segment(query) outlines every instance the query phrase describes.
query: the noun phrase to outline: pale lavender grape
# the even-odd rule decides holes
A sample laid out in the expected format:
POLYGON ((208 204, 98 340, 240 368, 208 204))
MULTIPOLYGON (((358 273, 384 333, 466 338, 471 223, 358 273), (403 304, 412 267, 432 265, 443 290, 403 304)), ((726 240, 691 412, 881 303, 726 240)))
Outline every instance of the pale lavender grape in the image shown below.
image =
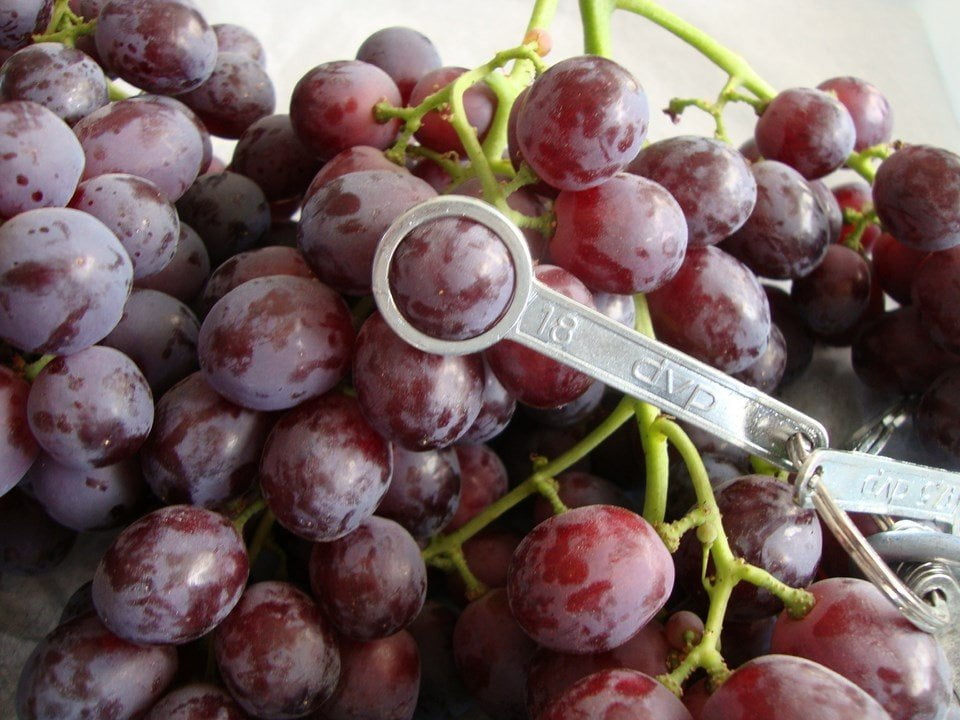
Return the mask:
POLYGON ((499 380, 484 357, 483 363, 484 371, 483 388, 481 398, 481 409, 475 421, 457 441, 468 444, 486 443, 499 435, 507 426, 515 413, 517 405, 516 399, 510 394, 499 380))
POLYGON ((522 628, 541 645, 564 652, 596 652, 617 647, 638 632, 665 604, 673 588, 674 574, 672 557, 651 525, 631 511, 607 505, 590 505, 573 509, 544 521, 524 538, 511 565, 508 592, 511 610, 522 628))
POLYGON ((245 409, 221 397, 204 380, 202 373, 196 372, 167 391, 156 404, 154 428, 139 453, 146 480, 157 497, 168 503, 186 503, 211 508, 217 508, 240 496, 249 489, 255 479, 262 449, 273 423, 273 418, 263 412, 245 409))
POLYGON ((147 488, 136 458, 128 458, 112 465, 87 470, 67 467, 57 462, 47 455, 41 454, 25 477, 35 497, 53 520, 68 528, 81 532, 97 531, 116 527, 132 519, 147 497, 147 488))
POLYGON ((156 95, 142 94, 130 99, 137 101, 158 103, 165 105, 188 118, 200 134, 202 147, 201 159, 199 172, 202 174, 216 171, 211 167, 214 161, 212 138, 210 132, 196 113, 179 99, 166 95, 156 95))
POLYGON ((379 313, 374 313, 365 322, 358 334, 353 359, 353 378, 359 402, 369 422, 384 437, 411 450, 427 450, 450 445, 466 432, 479 415, 482 400, 483 366, 479 355, 441 356, 423 352, 408 344, 396 335, 379 313))
POLYGON ((857 77, 842 76, 829 79, 820 83, 817 89, 833 94, 846 107, 852 118, 856 131, 855 151, 859 152, 876 145, 889 141, 892 137, 893 115, 889 101, 877 87, 870 83, 857 77))
POLYGON ((163 292, 176 298, 187 305, 191 305, 201 292, 210 273, 210 258, 203 241, 194 229, 181 221, 179 236, 174 256, 164 269, 153 275, 137 280, 136 287, 151 289, 163 292))
POLYGON ((69 204, 73 208, 87 213, 102 221, 117 237, 132 260, 134 281, 157 273, 171 261, 176 251, 180 230, 176 209, 155 184, 143 178, 127 174, 105 174, 81 182, 69 204))
POLYGON ((349 310, 341 297, 319 281, 288 275, 274 275, 255 279, 236 287, 217 302, 202 322, 198 343, 200 364, 207 380, 215 390, 237 404, 259 410, 287 409, 330 390, 343 378, 349 368, 355 336, 349 310))
POLYGON ((201 175, 177 201, 177 209, 181 220, 191 226, 201 236, 208 251, 211 263, 216 266, 235 254, 253 248, 270 227, 270 210, 264 193, 253 180, 234 172, 225 171, 201 175))
POLYGON ((602 183, 624 169, 637 154, 646 135, 649 122, 649 110, 646 95, 636 79, 625 68, 610 60, 595 56, 579 56, 560 61, 538 78, 530 88, 519 110, 517 136, 521 154, 541 179, 561 190, 582 190, 602 183))
POLYGON ((132 266, 129 257, 113 233, 98 220, 80 211, 64 208, 43 208, 22 213, 0 226, 0 337, 16 347, 29 352, 70 354, 91 346, 109 333, 120 319, 132 283, 132 266))
POLYGON ((324 164, 311 181, 304 195, 304 203, 325 184, 341 176, 349 173, 370 170, 387 170, 403 174, 409 173, 406 167, 395 164, 387 158, 382 150, 374 147, 363 145, 356 145, 343 150, 324 164))
POLYGON ((768 394, 774 394, 780 385, 785 373, 787 364, 787 345, 783 334, 776 325, 772 324, 768 343, 762 354, 753 363, 742 370, 734 374, 735 378, 768 394))
POLYGON ((411 623, 419 613, 425 600, 427 585, 426 567, 416 541, 402 526, 390 519, 372 516, 365 519, 349 533, 335 540, 314 543, 309 562, 311 590, 325 614, 340 634, 355 640, 369 640, 388 637, 411 623))
POLYGON ((18 51, 4 62, 0 71, 0 99, 4 102, 19 100, 34 101, 46 107, 67 123, 71 125, 108 102, 107 84, 103 71, 95 61, 82 52, 59 43, 34 43, 18 51))
POLYGON ((623 713, 624 717, 653 718, 660 720, 692 720, 691 714, 679 699, 662 684, 649 675, 638 671, 626 669, 603 670, 578 681, 552 703, 537 717, 541 720, 588 720, 623 713))
POLYGON ((213 71, 201 85, 186 93, 178 95, 178 99, 194 111, 213 135, 231 139, 239 138, 252 123, 273 113, 276 103, 274 86, 262 65, 253 58, 245 54, 221 51, 217 56, 213 71))
POLYGON ((756 182, 744 157, 728 144, 711 138, 695 136, 680 136, 662 140, 644 147, 628 167, 629 172, 646 177, 663 186, 676 199, 683 211, 688 229, 688 243, 692 246, 715 244, 734 232, 744 223, 755 205, 757 193, 756 182))
POLYGON ((57 627, 38 643, 22 668, 16 690, 16 712, 20 720, 62 720, 66 718, 131 718, 141 716, 158 700, 173 681, 178 667, 176 648, 140 645, 125 641, 109 631, 95 614, 87 613, 57 627))
POLYGON ((217 686, 206 683, 194 683, 177 688, 170 692, 152 707, 143 720, 247 720, 247 716, 231 697, 227 691, 217 686))
POLYGON ((307 594, 288 583, 269 581, 250 585, 233 611, 214 632, 213 645, 218 667, 228 690, 246 712, 259 717, 284 718, 302 717, 314 711, 333 694, 341 672, 340 652, 334 632, 317 605, 307 594))
POLYGON ((203 137, 190 117, 173 105, 151 96, 112 102, 88 115, 76 123, 74 130, 86 157, 84 179, 108 173, 126 173, 142 177, 153 182, 169 200, 176 201, 194 181, 201 169, 204 154, 203 137))
POLYGON ((305 201, 297 233, 297 243, 305 258, 319 278, 344 294, 361 295, 370 293, 373 257, 378 242, 394 219, 410 208, 437 195, 428 184, 408 173, 400 173, 393 170, 370 170, 349 173, 328 181, 305 201))
POLYGON ((266 65, 266 53, 262 44, 253 32, 242 26, 230 23, 219 23, 211 26, 217 38, 219 52, 226 52, 243 53, 255 60, 261 65, 266 65))
POLYGON ((155 397, 159 398, 165 391, 177 382, 199 368, 196 349, 199 332, 199 322, 194 314, 186 305, 175 298, 159 291, 135 288, 128 299, 118 325, 99 344, 121 351, 134 361, 143 373, 155 397))
POLYGON ((40 504, 19 487, 15 487, 0 497, 0 572, 16 574, 33 575, 47 572, 61 563, 73 548, 77 533, 57 523, 48 515, 40 504))
POLYGON ((373 512, 387 490, 392 468, 391 447, 365 420, 355 399, 335 392, 304 403, 281 417, 267 439, 260 464, 260 484, 264 499, 281 524, 296 535, 317 542, 332 541, 353 531, 373 512))
POLYGON ((376 509, 376 515, 396 521, 417 539, 427 539, 446 525, 455 514, 460 498, 460 468, 456 453, 452 448, 448 448, 418 452, 408 450, 395 445, 392 449, 393 465, 389 486, 376 509))
POLYGON ((203 82, 213 71, 218 48, 216 35, 193 3, 181 0, 110 0, 101 7, 95 33, 96 46, 100 55, 109 67, 130 83, 150 93, 174 95, 192 90, 203 82))
POLYGON ((0 497, 17 484, 35 461, 39 453, 39 447, 28 426, 26 409, 30 383, 5 366, 0 366, 0 497))
POLYGON ((28 100, 14 100, 0 104, 0 216, 6 219, 30 209, 66 205, 76 188, 85 166, 83 149, 68 125, 53 112, 42 105, 28 100))
POLYGON ((234 149, 230 166, 232 171, 250 178, 262 189, 268 201, 274 202, 301 198, 321 167, 321 161, 299 139, 294 132, 289 115, 275 114, 255 120, 241 134, 234 149))
POLYGON ((366 38, 358 49, 356 59, 375 65, 385 71, 395 82, 400 92, 403 104, 406 104, 415 85, 425 74, 441 66, 441 61, 438 51, 430 39, 412 28, 397 26, 382 28, 366 38))
POLYGON ((461 340, 475 337, 492 327, 506 311, 513 296, 515 277, 512 260, 503 242, 487 227, 463 218, 442 218, 410 231, 397 249, 389 270, 389 281, 392 295, 400 311, 413 326, 430 336, 451 340, 461 340))
POLYGON ((94 346, 68 356, 57 357, 45 366, 34 381, 28 398, 27 409, 30 427, 40 446, 57 461, 70 467, 85 469, 110 465, 136 454, 150 432, 154 415, 153 397, 145 378, 132 360, 118 350, 100 346, 94 346))
POLYGON ((0 48, 7 50, 15 50, 29 44, 34 34, 44 32, 51 18, 55 0, 5 0, 0 7, 0 48))
POLYGON ((221 623, 239 601, 248 577, 249 561, 243 539, 228 518, 212 511, 188 505, 171 505, 151 512, 124 529, 104 554, 94 574, 92 591, 95 607, 106 625, 120 637, 142 644, 182 644, 201 637, 221 623))

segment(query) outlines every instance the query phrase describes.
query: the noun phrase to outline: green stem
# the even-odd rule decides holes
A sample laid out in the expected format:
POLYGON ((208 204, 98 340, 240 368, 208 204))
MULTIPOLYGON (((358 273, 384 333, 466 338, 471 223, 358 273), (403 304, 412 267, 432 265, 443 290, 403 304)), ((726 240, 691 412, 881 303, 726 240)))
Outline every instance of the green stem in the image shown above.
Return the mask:
POLYGON ((107 78, 108 97, 110 101, 117 101, 127 99, 131 96, 115 83, 107 78))
POLYGON ((258 523, 248 549, 249 563, 250 561, 251 568, 259 556, 269 536, 275 521, 275 516, 269 508, 266 509, 258 523))
POLYGON ((580 13, 583 31, 585 53, 609 58, 612 54, 611 21, 612 14, 616 6, 615 0, 579 0, 580 13))
POLYGON ((266 508, 266 503, 262 497, 259 497, 247 506, 233 519, 233 523, 238 532, 242 535, 247 522, 254 516, 266 508))
POLYGON ((41 357, 32 363, 25 365, 22 372, 26 380, 30 382, 34 381, 38 375, 56 356, 51 354, 46 354, 41 357))
POLYGON ((540 30, 546 30, 550 25, 555 15, 559 0, 536 0, 531 16, 526 29, 526 35, 529 36, 533 31, 540 30))

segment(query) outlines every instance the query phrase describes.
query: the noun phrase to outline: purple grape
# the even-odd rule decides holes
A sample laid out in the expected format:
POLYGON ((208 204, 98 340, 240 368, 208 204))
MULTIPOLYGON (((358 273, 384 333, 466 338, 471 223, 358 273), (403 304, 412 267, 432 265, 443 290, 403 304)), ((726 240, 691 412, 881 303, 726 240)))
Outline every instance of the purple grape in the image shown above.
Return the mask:
POLYGON ((785 337, 776 325, 772 323, 769 340, 765 349, 756 361, 744 369, 734 374, 735 378, 768 394, 774 394, 783 380, 787 364, 787 345, 785 337))
POLYGON ((915 413, 915 423, 921 442, 935 454, 945 464, 954 467, 960 462, 960 366, 954 366, 938 376, 924 392, 915 413))
POLYGON ((375 65, 385 71, 395 82, 400 92, 402 104, 407 104, 414 86, 427 73, 440 67, 441 61, 438 51, 430 39, 413 29, 405 27, 395 26, 381 29, 365 39, 357 52, 356 59, 375 65))
POLYGON ((230 23, 219 23, 211 26, 217 38, 218 48, 219 53, 242 53, 257 61, 263 67, 266 63, 266 52, 261 42, 252 31, 242 26, 230 23))
POLYGON ((116 527, 132 519, 147 497, 147 488, 136 459, 129 458, 105 467, 86 470, 66 467, 42 453, 25 477, 34 496, 53 520, 66 527, 81 532, 97 531, 116 527))
POLYGON ((136 280, 136 287, 159 291, 176 298, 190 307, 202 290, 210 272, 210 260, 205 246, 199 235, 185 223, 181 222, 179 236, 174 255, 164 269, 154 275, 136 280))
MULTIPOLYGON (((627 508, 631 508, 631 502, 620 488, 610 481, 596 475, 580 471, 566 471, 555 478, 558 484, 558 495, 566 507, 570 509, 590 505, 607 505, 627 508)), ((541 495, 534 501, 533 518, 536 525, 546 520, 555 514, 550 503, 541 495)))
POLYGON ((557 229, 550 242, 550 256, 554 262, 574 274, 592 290, 611 293, 628 294, 651 291, 661 286, 676 274, 682 264, 687 246, 687 226, 682 209, 667 189, 652 180, 627 173, 620 173, 598 186, 579 191, 561 191, 555 203, 557 229))
POLYGON ((157 273, 169 263, 175 254, 180 231, 179 221, 175 207, 151 181, 127 174, 106 174, 82 181, 68 206, 87 213, 102 221, 118 238, 130 257, 135 281, 157 273))
POLYGON ((143 720, 247 720, 247 716, 225 690, 219 687, 204 683, 195 683, 180 687, 170 692, 154 705, 143 720))
POLYGON ((835 336, 851 331, 869 307, 872 287, 869 261, 861 254, 844 245, 833 244, 829 246, 821 262, 806 275, 793 281, 790 294, 797 312, 814 334, 822 336, 835 336))
POLYGON ((428 184, 406 172, 402 173, 391 170, 372 170, 346 174, 328 181, 305 201, 297 233, 297 243, 308 263, 321 280, 340 292, 349 295, 362 295, 371 293, 373 256, 381 237, 396 217, 416 205, 435 196, 435 192, 428 184))
POLYGON ((650 524, 631 511, 607 505, 592 505, 570 510, 545 521, 531 531, 518 548, 511 566, 508 592, 511 610, 517 621, 539 644, 558 651, 579 653, 609 650, 625 642, 644 626, 665 604, 671 593, 674 577, 673 563, 668 551, 650 524))
POLYGON ((836 195, 823 180, 810 180, 808 184, 819 202, 826 216, 829 233, 830 243, 840 242, 844 228, 843 213, 836 195))
POLYGON ((334 632, 316 604, 306 593, 287 583, 272 581, 250 585, 233 611, 215 631, 213 644, 219 670, 230 693, 247 713, 261 717, 284 718, 302 717, 314 711, 333 694, 341 671, 340 654, 334 632))
POLYGON ((427 450, 447 446, 457 441, 478 417, 482 401, 483 365, 479 355, 441 356, 423 352, 409 345, 393 332, 379 313, 374 313, 365 322, 357 336, 353 362, 353 378, 360 406, 373 428, 384 437, 411 450, 427 450))
POLYGON ((495 452, 487 445, 477 444, 475 445, 458 445, 454 446, 460 471, 460 497, 456 512, 443 529, 448 533, 457 530, 490 504, 507 493, 509 480, 506 468, 495 452))
POLYGON ((957 309, 960 305, 960 248, 932 253, 920 263, 913 277, 911 287, 911 298, 919 316, 921 324, 935 342, 946 350, 955 353, 960 353, 960 314, 957 309))
POLYGON ((269 115, 253 122, 241 134, 234 149, 231 164, 231 170, 252 179, 263 191, 268 201, 299 200, 321 167, 321 162, 299 139, 294 132, 288 115, 269 115))
POLYGON ((426 568, 416 541, 401 525, 389 519, 372 516, 361 521, 353 530, 337 539, 314 544, 309 563, 310 583, 313 594, 327 617, 340 634, 355 640, 370 640, 387 637, 404 628, 418 615, 426 597, 427 581, 426 568))
POLYGON ((0 105, 0 205, 0 216, 8 218, 31 209, 66 205, 76 188, 84 168, 84 152, 68 125, 53 112, 42 105, 28 100, 11 100, 0 105))
POLYGON ((0 366, 0 497, 17 484, 35 461, 39 453, 39 447, 29 428, 27 418, 27 402, 31 384, 5 366, 0 366))
POLYGON ((121 637, 142 644, 182 644, 200 637, 219 625, 239 601, 247 580, 249 565, 246 549, 239 533, 225 516, 206 509, 185 505, 171 505, 147 514, 123 530, 103 556, 93 577, 93 602, 105 624, 121 637))
POLYGON ((911 286, 919 266, 929 254, 903 244, 887 233, 880 233, 870 247, 872 272, 885 293, 902 306, 912 304, 911 293, 911 286))
POLYGON ((680 700, 663 685, 647 674, 637 671, 625 669, 603 670, 578 681, 546 708, 538 717, 542 720, 587 720, 624 713, 624 717, 647 717, 659 720, 692 720, 692 716, 680 700))
POLYGON ((0 10, 0 48, 7 50, 16 50, 30 43, 34 34, 44 32, 52 16, 54 5, 54 0, 5 0, 0 10))
POLYGON ((211 167, 213 163, 213 142, 210 132, 194 111, 183 102, 167 95, 139 95, 130 99, 137 101, 158 103, 166 106, 189 119, 200 135, 202 151, 200 165, 200 174, 215 172, 211 167))
POLYGON ((16 100, 37 102, 53 112, 67 123, 71 125, 108 102, 106 79, 100 66, 90 57, 78 50, 61 44, 44 42, 32 44, 13 54, 0 69, 0 100, 7 102, 16 100))
POLYGON ((734 149, 721 141, 697 136, 680 136, 662 140, 644 147, 628 167, 629 172, 646 177, 664 187, 676 200, 682 208, 689 234, 687 239, 690 246, 714 244, 724 239, 742 226, 751 213, 756 202, 757 193, 756 182, 744 157, 734 149))
POLYGON ((358 145, 343 150, 324 164, 311 181, 304 195, 304 204, 325 184, 343 175, 350 173, 371 170, 387 170, 406 175, 409 171, 404 167, 396 164, 387 159, 382 150, 370 146, 358 145))
POLYGON ((830 230, 827 214, 811 186, 797 171, 782 163, 771 160, 764 160, 753 164, 752 169, 757 182, 757 202, 751 215, 740 229, 722 243, 721 248, 739 259, 760 276, 777 279, 790 279, 802 277, 812 271, 822 260, 830 243, 830 230))
POLYGON ((824 91, 810 88, 790 88, 782 91, 767 104, 755 126, 755 137, 760 154, 765 158, 787 164, 808 179, 816 179, 827 175, 841 166, 853 150, 856 140, 856 129, 849 111, 837 98, 824 91))
POLYGON ((211 386, 232 402, 252 409, 273 410, 290 408, 307 399, 321 395, 336 385, 348 371, 354 339, 354 332, 348 308, 340 296, 319 281, 287 275, 275 275, 251 280, 229 292, 215 304, 201 325, 198 347, 201 368, 211 386))
MULTIPOLYGON (((508 582, 509 566, 516 549, 523 538, 520 534, 493 526, 487 526, 465 541, 461 546, 467 566, 479 582, 488 589, 505 588, 508 582)), ((469 592, 459 572, 447 573, 446 580, 447 589, 452 599, 465 605, 477 597, 469 592)))
POLYGON ((380 102, 387 102, 395 106, 401 105, 400 93, 390 76, 375 65, 355 60, 345 60, 326 63, 313 68, 300 78, 293 91, 290 102, 290 118, 296 132, 302 141, 324 160, 328 160, 347 148, 358 145, 366 145, 384 149, 392 143, 399 129, 399 120, 393 119, 380 124, 374 116, 374 106, 380 102))
POLYGON ((418 540, 429 538, 446 525, 456 512, 460 499, 460 467, 455 451, 451 448, 418 452, 408 450, 395 445, 392 449, 393 465, 389 487, 376 509, 376 515, 396 521, 418 540))
POLYGON ((77 536, 76 532, 57 523, 46 513, 42 506, 19 487, 15 487, 0 497, 0 572, 28 575, 45 573, 60 564, 72 549, 77 536))
POLYGON ((889 101, 877 87, 866 81, 856 77, 843 76, 829 79, 820 83, 817 89, 834 94, 850 113, 856 132, 855 151, 859 152, 876 145, 887 142, 892 138, 893 115, 889 101))
POLYGON ((281 417, 270 434, 263 451, 260 468, 260 486, 265 500, 281 525, 300 537, 316 542, 334 541, 353 531, 374 512, 389 485, 392 466, 392 453, 389 445, 365 420, 355 399, 333 392, 300 405, 281 417))
MULTIPOLYGON (((537 217, 542 215, 545 209, 543 203, 530 187, 524 186, 514 191, 506 198, 508 207, 528 217, 537 217)), ((527 242, 534 263, 543 260, 547 254, 548 240, 537 228, 520 228, 527 242)), ((457 185, 449 192, 483 199, 484 193, 482 183, 479 177, 474 176, 457 185)))
POLYGON ((91 113, 76 123, 74 130, 87 158, 83 178, 90 178, 109 173, 125 173, 142 177, 154 183, 169 200, 176 201, 194 181, 202 166, 204 149, 202 136, 192 118, 171 103, 152 95, 113 102, 91 113))
POLYGON ((763 288, 769 302, 772 320, 771 331, 775 325, 781 332, 786 345, 786 363, 781 384, 787 384, 800 375, 812 362, 815 342, 813 337, 803 320, 799 316, 787 291, 780 287, 771 285, 764 285, 763 288))
POLYGON ((480 412, 474 422, 458 440, 464 444, 478 444, 487 442, 498 436, 507 426, 512 418, 517 406, 516 400, 504 387, 490 367, 488 362, 484 359, 484 377, 480 412))
POLYGON ((142 716, 161 696, 174 679, 178 664, 175 648, 134 644, 115 636, 93 613, 87 613, 60 626, 44 637, 33 650, 21 671, 16 690, 16 715, 23 720, 61 720, 65 718, 132 718, 142 716))
POLYGON ((406 629, 414 638, 419 652, 421 677, 419 699, 424 706, 435 703, 444 706, 462 698, 463 692, 456 669, 453 655, 452 640, 457 615, 446 604, 428 597, 420 614, 406 629))
POLYGON ((276 105, 274 86, 262 64, 255 59, 245 54, 221 51, 217 56, 213 71, 201 85, 186 93, 179 95, 178 99, 194 111, 213 135, 236 140, 255 122, 272 114, 276 105))
MULTIPOLYGON (((452 152, 463 156, 466 152, 461 139, 452 124, 441 109, 432 109, 424 115, 415 136, 420 143, 433 150, 441 153, 452 152)), ((482 82, 473 85, 464 92, 463 100, 464 109, 469 126, 475 130, 479 140, 483 141, 492 122, 497 106, 497 97, 487 85, 482 82)), ((410 107, 419 105, 429 96, 446 87, 468 70, 461 67, 439 67, 426 73, 419 79, 410 92, 407 103, 410 107)))
POLYGON ((538 408, 527 405, 520 405, 522 413, 532 419, 539 425, 551 427, 566 427, 578 424, 588 420, 595 412, 602 402, 606 391, 606 386, 596 379, 583 394, 571 401, 555 408, 538 408))
POLYGON ((125 80, 149 93, 177 95, 194 89, 206 80, 214 69, 218 47, 216 35, 193 3, 179 0, 110 0, 103 5, 97 18, 95 37, 98 52, 107 65, 125 80))
POLYGON ((583 190, 602 183, 624 169, 637 154, 645 138, 649 122, 648 100, 637 80, 625 69, 611 60, 595 56, 580 56, 566 59, 554 65, 534 82, 519 109, 517 135, 520 152, 541 179, 561 190, 583 190))

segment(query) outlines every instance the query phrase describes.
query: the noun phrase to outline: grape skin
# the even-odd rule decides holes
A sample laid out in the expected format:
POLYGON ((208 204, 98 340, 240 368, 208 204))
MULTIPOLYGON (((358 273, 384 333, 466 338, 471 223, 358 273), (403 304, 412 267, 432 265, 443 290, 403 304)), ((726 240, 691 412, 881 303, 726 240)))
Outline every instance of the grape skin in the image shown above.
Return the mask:
POLYGON ((871 299, 872 280, 869 263, 864 256, 844 245, 833 244, 829 246, 821 262, 806 275, 793 281, 791 288, 791 298, 799 314, 814 333, 821 336, 836 336, 850 331, 867 310, 871 299))
POLYGON ((27 401, 31 384, 5 366, 0 366, 0 497, 17 484, 35 461, 40 451, 37 442, 28 428, 27 401))
POLYGON ((0 11, 0 48, 7 50, 15 50, 29 44, 33 34, 44 31, 51 18, 54 7, 54 0, 6 0, 0 11))
POLYGON ((856 77, 844 76, 829 79, 820 83, 816 89, 835 94, 837 98, 848 110, 854 123, 856 131, 855 151, 860 152, 870 147, 889 141, 892 137, 893 115, 889 101, 877 87, 866 81, 856 77))
POLYGON ((955 353, 960 353, 960 314, 957 309, 960 305, 960 248, 932 253, 920 263, 913 277, 911 287, 911 298, 919 316, 921 324, 935 342, 946 350, 955 353))
MULTIPOLYGON (((423 116, 420 128, 416 131, 415 136, 423 145, 435 151, 443 153, 450 152, 465 154, 463 143, 453 125, 442 117, 441 109, 432 109, 423 116)), ((467 125, 475 129, 479 142, 483 141, 490 126, 496 110, 497 97, 487 85, 481 82, 470 86, 463 94, 463 102, 467 125)), ((454 81, 468 69, 460 67, 440 67, 423 75, 411 90, 408 105, 417 106, 429 96, 439 91, 454 81)))
POLYGON ((389 486, 376 510, 376 515, 396 521, 419 540, 428 539, 448 523, 456 512, 461 498, 460 466, 455 451, 451 448, 418 452, 410 451, 395 445, 392 450, 393 456, 393 468, 389 486))
POLYGON ((252 179, 263 191, 267 200, 271 203, 294 199, 299 200, 321 167, 321 163, 299 139, 294 132, 289 115, 275 114, 255 120, 242 132, 234 149, 231 164, 231 170, 252 179))
POLYGON ((921 442, 938 456, 939 460, 950 467, 956 467, 960 461, 960 367, 954 367, 945 371, 933 381, 923 394, 916 412, 916 426, 921 442))
POLYGON ((174 255, 164 269, 154 275, 136 280, 135 287, 157 290, 176 298, 190 307, 203 288, 210 271, 209 255, 199 235, 185 223, 181 221, 179 237, 174 255))
POLYGON ((366 38, 357 51, 356 59, 375 65, 383 70, 395 81, 400 92, 403 104, 407 104, 414 87, 423 76, 441 66, 441 60, 438 52, 431 40, 424 35, 411 28, 396 26, 381 29, 366 38))
POLYGON ((460 473, 460 497, 455 513, 443 530, 448 533, 458 529, 489 505, 507 493, 508 489, 508 478, 506 469, 499 457, 490 447, 482 444, 459 444, 454 447, 460 473))
POLYGON ((74 546, 77 533, 57 523, 48 515, 37 501, 26 493, 25 488, 15 487, 0 497, 0 571, 14 574, 35 575, 49 571, 63 561, 74 546))
POLYGON ((194 683, 177 688, 170 692, 152 707, 143 720, 246 720, 247 717, 226 691, 214 685, 206 683, 194 683))
POLYGON ((692 720, 690 713, 679 699, 664 686, 645 673, 633 670, 619 668, 599 671, 578 681, 552 703, 538 716, 538 720, 591 720, 601 717, 605 718, 623 714, 623 717, 644 718, 655 718, 659 720, 692 720))
POLYGON ((262 44, 253 32, 242 26, 230 23, 218 23, 211 26, 217 38, 218 52, 242 53, 257 61, 262 66, 266 66, 266 52, 262 44))

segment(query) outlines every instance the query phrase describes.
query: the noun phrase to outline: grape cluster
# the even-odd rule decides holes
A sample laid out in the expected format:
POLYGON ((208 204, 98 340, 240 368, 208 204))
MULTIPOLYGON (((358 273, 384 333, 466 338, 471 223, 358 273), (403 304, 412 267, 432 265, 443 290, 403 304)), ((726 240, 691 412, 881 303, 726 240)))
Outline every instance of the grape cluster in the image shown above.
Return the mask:
MULTIPOLYGON (((722 134, 649 139, 649 100, 634 73, 596 50, 546 66, 550 38, 543 27, 478 69, 444 65, 429 37, 395 26, 370 34, 353 58, 322 63, 302 75, 281 115, 260 40, 241 25, 210 25, 191 0, 0 0, 0 350, 0 571, 35 575, 59 564, 80 532, 115 532, 90 582, 79 589, 21 668, 14 701, 19 718, 410 720, 469 702, 492 718, 550 720, 610 717, 721 720, 806 717, 937 720, 951 703, 950 666, 937 640, 909 625, 869 582, 846 574, 814 512, 793 505, 791 485, 737 451, 516 342, 504 339, 481 353, 446 357, 417 350, 392 330, 370 297, 373 257, 383 233, 402 213, 443 192, 482 197, 522 227, 540 283, 771 394, 804 371, 816 342, 850 347, 853 368, 869 387, 916 398, 916 424, 940 464, 960 467, 960 157, 944 149, 893 141, 892 111, 879 88, 852 76, 776 93, 744 77, 758 115, 755 136, 738 149, 722 134), (828 186, 823 180, 846 163, 870 181, 828 186), (228 163, 214 156, 211 136, 237 141, 228 163), (116 77, 143 92, 122 98, 116 77)), ((412 231, 397 250, 388 278, 400 312, 420 330, 439 339, 472 339, 501 319, 518 283, 507 250, 488 229, 465 218, 444 218, 412 231)), ((576 329, 566 318, 547 316, 539 331, 562 346, 576 329)), ((732 88, 712 109, 743 99, 732 88)))

